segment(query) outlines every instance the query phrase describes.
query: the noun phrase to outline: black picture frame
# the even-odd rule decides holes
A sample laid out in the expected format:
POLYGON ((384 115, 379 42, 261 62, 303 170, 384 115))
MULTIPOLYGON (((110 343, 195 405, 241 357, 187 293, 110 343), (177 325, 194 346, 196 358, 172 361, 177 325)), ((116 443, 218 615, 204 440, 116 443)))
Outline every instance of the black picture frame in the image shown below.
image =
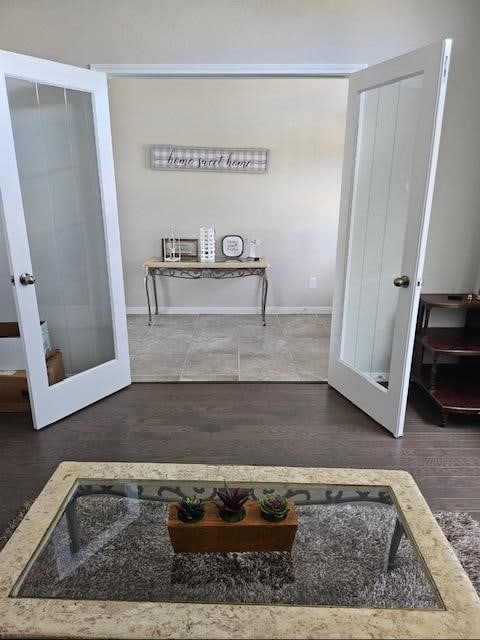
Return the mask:
POLYGON ((235 234, 226 235, 222 238, 222 242, 221 247, 223 256, 228 259, 237 259, 241 257, 243 253, 244 249, 244 240, 242 236, 235 234), (232 243, 234 240, 237 241, 239 247, 235 253, 230 252, 226 252, 226 246, 230 240, 232 243))

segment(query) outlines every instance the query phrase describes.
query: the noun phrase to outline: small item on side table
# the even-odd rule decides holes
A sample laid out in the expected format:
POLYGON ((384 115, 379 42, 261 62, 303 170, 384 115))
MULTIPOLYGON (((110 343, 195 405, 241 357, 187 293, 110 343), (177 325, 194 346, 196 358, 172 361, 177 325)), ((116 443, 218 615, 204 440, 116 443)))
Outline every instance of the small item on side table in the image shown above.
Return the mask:
POLYGON ((170 238, 163 238, 163 256, 165 261, 170 262, 174 262, 181 261, 181 251, 179 238, 176 234, 172 225, 170 232, 170 238))
POLYGON ((248 259, 251 260, 259 260, 259 257, 256 256, 256 248, 261 244, 261 240, 259 239, 255 239, 251 238, 253 239, 249 239, 249 252, 248 259))
POLYGON ((215 262, 215 231, 213 227, 208 228, 206 227, 200 227, 200 262, 215 262))
POLYGON ((238 235, 225 235, 222 240, 222 251, 223 255, 227 258, 239 258, 242 256, 244 248, 244 242, 242 237, 238 235))

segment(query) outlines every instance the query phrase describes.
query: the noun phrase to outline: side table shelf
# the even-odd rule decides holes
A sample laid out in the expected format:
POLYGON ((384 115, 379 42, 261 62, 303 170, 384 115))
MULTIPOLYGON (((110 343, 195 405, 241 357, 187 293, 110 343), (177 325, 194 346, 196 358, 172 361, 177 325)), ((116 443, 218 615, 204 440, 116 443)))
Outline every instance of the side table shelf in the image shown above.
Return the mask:
POLYGON ((453 298, 447 294, 423 294, 420 299, 420 304, 415 341, 412 372, 411 379, 428 395, 441 411, 441 426, 446 426, 449 413, 480 414, 480 301, 468 301, 466 294, 459 297, 453 298), (465 326, 461 327, 429 327, 430 313, 433 308, 466 310, 465 326), (430 356, 428 364, 424 361, 426 352, 430 356))

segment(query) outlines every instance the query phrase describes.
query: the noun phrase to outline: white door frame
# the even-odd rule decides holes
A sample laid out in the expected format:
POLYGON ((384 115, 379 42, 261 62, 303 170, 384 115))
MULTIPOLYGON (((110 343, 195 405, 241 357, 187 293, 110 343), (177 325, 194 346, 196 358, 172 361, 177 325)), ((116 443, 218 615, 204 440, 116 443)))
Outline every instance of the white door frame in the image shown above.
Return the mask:
MULTIPOLYGON (((91 63, 89 68, 106 74, 109 79, 120 78, 166 79, 181 78, 216 78, 233 79, 256 78, 295 78, 299 79, 340 78, 348 79, 350 75, 369 67, 364 63, 291 64, 168 64, 108 63, 91 63)), ((187 314, 210 313, 215 314, 225 312, 226 307, 210 307, 206 310, 200 311, 200 307, 172 307, 163 312, 171 314, 187 314)), ((298 313, 305 307, 267 307, 271 313, 298 313)), ((249 314, 257 312, 255 307, 236 307, 229 309, 231 313, 249 314)), ((332 314, 332 306, 310 307, 309 312, 324 314, 332 314)), ((127 314, 146 314, 146 307, 127 307, 127 314)))
POLYGON ((132 64, 128 63, 117 64, 91 63, 90 69, 106 73, 108 78, 120 77, 141 78, 275 78, 347 78, 352 74, 365 68, 369 65, 362 63, 318 64, 132 64))

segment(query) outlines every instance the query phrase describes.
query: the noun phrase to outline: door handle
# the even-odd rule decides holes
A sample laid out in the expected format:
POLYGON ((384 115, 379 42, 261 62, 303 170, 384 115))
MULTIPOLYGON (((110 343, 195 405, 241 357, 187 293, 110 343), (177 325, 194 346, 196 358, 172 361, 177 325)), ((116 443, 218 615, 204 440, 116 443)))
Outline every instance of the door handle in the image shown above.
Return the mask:
POLYGON ((394 286, 399 287, 407 288, 409 286, 410 282, 409 278, 406 274, 402 276, 396 277, 393 282, 394 286))
POLYGON ((35 277, 30 274, 26 273, 24 273, 20 275, 19 280, 22 285, 31 285, 35 284, 36 280, 35 277))

